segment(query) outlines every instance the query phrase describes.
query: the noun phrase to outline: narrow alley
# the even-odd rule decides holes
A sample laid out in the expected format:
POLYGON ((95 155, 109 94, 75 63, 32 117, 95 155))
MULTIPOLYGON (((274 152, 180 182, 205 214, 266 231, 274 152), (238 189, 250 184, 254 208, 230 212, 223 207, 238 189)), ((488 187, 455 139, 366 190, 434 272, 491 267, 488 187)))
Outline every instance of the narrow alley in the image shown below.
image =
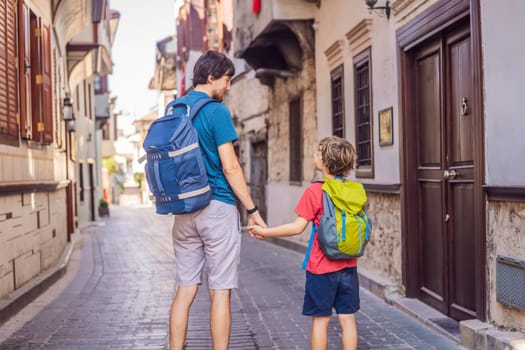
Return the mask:
MULTIPOLYGON (((70 259, 67 273, 57 283, 0 328, 0 349, 91 349, 167 349, 168 312, 174 289, 174 262, 171 244, 170 229, 172 217, 154 215, 151 207, 124 207, 112 206, 111 217, 93 223, 75 237, 77 246, 70 259)), ((310 319, 300 314, 303 294, 304 272, 300 269, 303 255, 271 243, 255 241, 244 234, 240 273, 240 287, 232 294, 233 321, 230 349, 308 349, 310 319)), ((361 294, 361 310, 357 316, 359 335, 359 349, 458 349, 456 343, 438 334, 362 289, 361 294)), ((211 349, 208 325, 208 301, 206 288, 201 288, 191 312, 186 349, 211 349)), ((334 317, 330 331, 330 349, 340 349, 338 325, 334 317)))

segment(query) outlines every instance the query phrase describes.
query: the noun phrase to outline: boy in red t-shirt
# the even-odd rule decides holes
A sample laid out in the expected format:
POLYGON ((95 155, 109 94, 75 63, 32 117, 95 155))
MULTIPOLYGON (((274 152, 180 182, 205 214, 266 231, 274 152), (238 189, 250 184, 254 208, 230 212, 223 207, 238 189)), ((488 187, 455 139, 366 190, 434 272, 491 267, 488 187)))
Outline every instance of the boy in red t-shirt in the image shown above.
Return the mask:
MULTIPOLYGON (((357 273, 357 259, 330 260, 325 256, 319 245, 316 232, 306 268, 306 280, 303 310, 304 315, 312 316, 311 342, 311 349, 326 349, 328 344, 328 329, 332 308, 336 310, 342 330, 342 350, 356 349, 358 337, 355 318, 355 314, 359 309, 359 285, 357 273)), ((313 183, 306 188, 294 211, 298 216, 294 222, 270 228, 265 228, 255 225, 247 227, 257 238, 293 236, 302 233, 310 221, 318 227, 323 212, 322 183, 313 183)), ((345 139, 335 136, 322 139, 314 156, 315 168, 322 172, 323 178, 346 177, 354 165, 356 158, 356 153, 353 146, 345 139)))

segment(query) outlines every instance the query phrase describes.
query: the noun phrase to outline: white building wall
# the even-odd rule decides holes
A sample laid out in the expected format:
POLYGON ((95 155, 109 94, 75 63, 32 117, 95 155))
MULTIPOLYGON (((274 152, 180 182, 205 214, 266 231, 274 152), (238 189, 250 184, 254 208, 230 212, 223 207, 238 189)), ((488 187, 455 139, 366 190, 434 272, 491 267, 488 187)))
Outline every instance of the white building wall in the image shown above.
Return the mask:
POLYGON ((363 181, 369 183, 392 184, 400 184, 399 151, 400 140, 399 133, 399 126, 396 45, 394 26, 393 21, 389 21, 374 14, 369 14, 364 3, 360 2, 348 2, 344 0, 334 0, 316 12, 314 28, 316 28, 315 39, 318 114, 319 119, 318 128, 318 139, 325 137, 332 133, 331 85, 330 72, 342 62, 344 66, 345 137, 355 145, 355 124, 354 120, 355 110, 354 95, 353 58, 360 53, 365 46, 360 46, 358 50, 352 50, 346 35, 350 31, 365 18, 369 18, 371 22, 371 46, 373 102, 372 109, 372 116, 374 155, 374 178, 363 181), (378 111, 393 106, 393 115, 394 145, 381 147, 379 143, 378 111), (342 59, 334 65, 329 64, 325 51, 337 41, 341 41, 342 50, 342 59))
POLYGON ((481 0, 481 15, 484 87, 486 174, 486 184, 493 186, 521 186, 525 185, 525 140, 524 134, 525 130, 524 120, 521 105, 525 92, 525 71, 523 64, 525 53, 525 46, 523 36, 525 32, 525 23, 521 17, 525 8, 525 2, 518 0, 506 0, 504 7, 500 2, 488 0, 481 0))
MULTIPOLYGON (((74 101, 75 129, 77 144, 76 162, 77 200, 77 209, 78 223, 81 226, 91 221, 91 212, 90 179, 89 164, 93 164, 93 182, 95 194, 93 199, 95 208, 98 206, 97 202, 100 197, 97 186, 100 182, 98 178, 96 159, 97 155, 96 150, 97 141, 102 142, 97 139, 97 133, 95 127, 95 114, 93 96, 93 76, 79 80, 78 85, 78 96, 76 96, 77 86, 72 86, 71 90, 75 95, 74 101), (79 178, 80 164, 82 164, 83 176, 83 186, 80 183, 79 178), (83 201, 80 197, 80 192, 83 187, 84 190, 83 201), (89 102, 89 95, 91 95, 91 105, 89 102)), ((81 61, 74 69, 84 73, 85 61, 81 61)))
MULTIPOLYGON (((10 294, 53 265, 61 255, 67 243, 66 212, 66 190, 61 184, 57 189, 41 190, 37 192, 31 189, 9 192, 0 192, 0 298, 10 294)), ((21 139, 18 146, 0 144, 0 180, 4 186, 30 184, 63 183, 66 178, 67 157, 65 152, 64 137, 63 122, 57 109, 57 104, 53 102, 54 144, 44 145, 21 139)), ((47 25, 51 24, 52 18, 51 1, 26 1, 26 5, 47 25)), ((58 74, 63 78, 64 66, 63 51, 55 36, 51 35, 51 49, 55 54, 56 61, 52 62, 54 84, 60 84, 56 81, 58 74)), ((54 94, 63 90, 64 85, 52 90, 54 94)), ((62 100, 61 96, 55 96, 58 101, 62 100)))

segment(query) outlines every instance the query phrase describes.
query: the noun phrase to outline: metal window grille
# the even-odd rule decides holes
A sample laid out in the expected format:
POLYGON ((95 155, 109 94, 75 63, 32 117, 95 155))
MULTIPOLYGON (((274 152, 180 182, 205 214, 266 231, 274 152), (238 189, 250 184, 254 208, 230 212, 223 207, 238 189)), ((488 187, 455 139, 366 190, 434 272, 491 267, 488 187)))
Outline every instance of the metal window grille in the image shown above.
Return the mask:
POLYGON ((331 73, 331 88, 332 110, 332 134, 340 137, 344 137, 344 104, 343 81, 343 67, 342 65, 337 68, 331 73))
POLYGON ((525 260, 520 260, 505 256, 498 255, 496 261, 496 291, 497 301, 507 306, 521 311, 525 311, 525 260))
POLYGON ((357 130, 356 150, 358 155, 357 166, 371 166, 372 164, 371 154, 370 109, 370 95, 369 72, 369 60, 355 67, 356 85, 356 90, 355 88, 357 106, 356 107, 356 132, 357 130))

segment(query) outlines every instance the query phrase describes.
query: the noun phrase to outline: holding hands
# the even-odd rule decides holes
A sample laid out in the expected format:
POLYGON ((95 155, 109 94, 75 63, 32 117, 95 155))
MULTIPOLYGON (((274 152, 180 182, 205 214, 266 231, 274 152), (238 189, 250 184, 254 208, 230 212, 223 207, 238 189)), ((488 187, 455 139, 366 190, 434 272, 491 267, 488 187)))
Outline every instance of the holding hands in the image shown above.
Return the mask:
POLYGON ((248 220, 248 231, 251 237, 255 238, 259 240, 263 240, 266 238, 260 234, 259 234, 252 229, 256 228, 260 231, 262 229, 267 228, 267 226, 260 214, 258 210, 254 213, 249 215, 248 220))
POLYGON ((248 229, 251 236, 257 239, 262 240, 269 237, 284 237, 296 235, 302 233, 308 224, 308 220, 299 216, 298 216, 295 221, 282 225, 270 228, 269 229, 263 220, 261 225, 260 222, 254 221, 249 220, 248 225, 248 229))
POLYGON ((253 237, 260 240, 264 240, 265 238, 266 225, 265 227, 263 227, 256 224, 254 225, 249 225, 248 228, 249 231, 252 236, 253 237))

